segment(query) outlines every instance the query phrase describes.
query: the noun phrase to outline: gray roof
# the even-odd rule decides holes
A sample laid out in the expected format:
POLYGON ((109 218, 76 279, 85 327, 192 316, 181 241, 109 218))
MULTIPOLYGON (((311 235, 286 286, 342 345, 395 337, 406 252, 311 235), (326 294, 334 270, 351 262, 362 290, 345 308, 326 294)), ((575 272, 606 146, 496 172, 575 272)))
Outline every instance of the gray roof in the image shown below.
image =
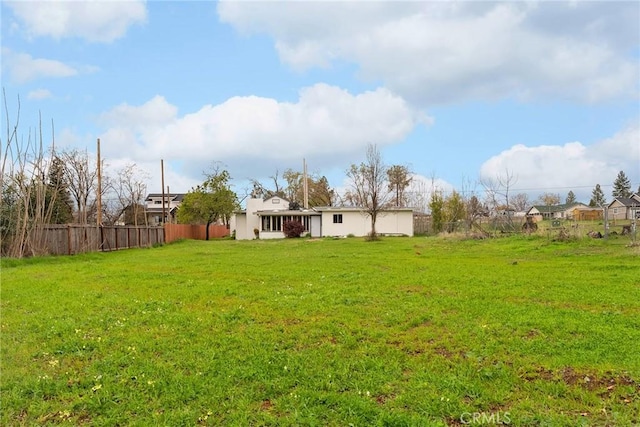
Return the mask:
MULTIPOLYGON (((174 201, 182 202, 184 197, 187 193, 173 193, 169 194, 165 193, 164 196, 169 199, 169 200, 174 201)), ((152 198, 162 198, 162 193, 149 193, 147 197, 146 196, 146 200, 150 200, 152 198)))
POLYGON ((616 201, 617 201, 621 204, 626 207, 640 207, 640 201, 637 200, 632 198, 628 198, 616 197, 609 205, 609 206, 616 201))

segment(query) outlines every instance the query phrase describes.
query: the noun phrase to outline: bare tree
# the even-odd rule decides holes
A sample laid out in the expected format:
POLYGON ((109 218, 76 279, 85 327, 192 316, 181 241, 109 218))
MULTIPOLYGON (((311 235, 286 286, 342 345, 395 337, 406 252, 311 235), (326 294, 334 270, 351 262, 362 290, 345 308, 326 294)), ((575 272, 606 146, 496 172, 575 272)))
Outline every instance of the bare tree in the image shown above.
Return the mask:
POLYGON ((362 208, 367 215, 371 218, 371 231, 368 237, 372 240, 378 239, 375 226, 377 219, 383 210, 389 206, 390 196, 386 180, 386 168, 379 150, 375 144, 369 144, 366 151, 366 161, 358 165, 352 164, 350 168, 346 173, 347 177, 350 181, 350 188, 345 197, 351 204, 362 208))
POLYGON ((70 149, 62 152, 60 157, 64 160, 67 176, 69 180, 69 190, 76 204, 76 221, 81 224, 87 224, 89 219, 89 213, 95 209, 96 194, 97 190, 97 167, 96 162, 90 159, 87 151, 81 151, 77 149, 70 149))
POLYGON ((511 199, 511 206, 517 211, 525 211, 529 205, 529 199, 527 194, 525 193, 516 193, 511 199))
POLYGON ((42 120, 40 116, 37 130, 29 128, 26 138, 19 133, 20 113, 20 100, 18 96, 16 119, 11 120, 5 92, 3 91, 4 112, 6 124, 6 138, 0 138, 0 156, 1 160, 0 181, 0 247, 3 256, 18 257, 43 254, 42 238, 44 227, 49 221, 55 208, 56 183, 49 183, 49 167, 55 157, 53 146, 47 159, 42 126, 42 120))
POLYGON ((539 204, 546 206, 554 206, 560 204, 560 200, 561 200, 560 194, 546 192, 539 195, 537 200, 535 201, 539 204))
POLYGON ((124 223, 133 223, 133 225, 138 226, 140 221, 146 223, 146 216, 144 210, 144 199, 147 189, 146 181, 150 180, 150 174, 146 171, 140 168, 134 163, 129 163, 116 172, 117 177, 113 185, 115 194, 117 196, 119 211, 118 218, 124 216, 124 223))
POLYGON ((506 221, 501 223, 500 225, 510 230, 515 229, 510 211, 512 209, 511 190, 517 179, 512 172, 506 169, 504 175, 498 175, 494 178, 485 179, 480 181, 485 191, 486 202, 490 210, 493 214, 494 219, 497 219, 499 212, 503 209, 507 214, 505 217, 506 221))

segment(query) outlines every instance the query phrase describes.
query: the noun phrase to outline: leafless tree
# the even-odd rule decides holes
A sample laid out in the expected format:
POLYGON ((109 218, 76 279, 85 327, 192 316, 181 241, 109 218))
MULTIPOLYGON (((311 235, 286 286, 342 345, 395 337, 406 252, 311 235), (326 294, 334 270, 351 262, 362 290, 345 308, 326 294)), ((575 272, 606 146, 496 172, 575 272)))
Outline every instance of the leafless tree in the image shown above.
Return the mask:
POLYGON ((95 206, 97 189, 97 166, 95 161, 90 158, 86 150, 82 151, 77 149, 69 149, 62 151, 61 156, 65 163, 66 172, 69 180, 69 190, 76 204, 76 221, 81 224, 87 224, 89 219, 90 213, 95 210, 95 206))
POLYGON ((512 207, 517 211, 525 211, 529 206, 529 199, 527 194, 525 193, 518 193, 513 196, 512 195, 511 201, 512 207))
POLYGON ((499 212, 503 210, 508 214, 505 217, 505 225, 510 230, 515 229, 512 216, 510 215, 511 203, 511 190, 517 181, 517 177, 510 171, 506 169, 504 175, 498 175, 494 178, 485 179, 480 181, 485 191, 486 202, 495 219, 499 212))
POLYGON ((0 139, 0 156, 1 160, 0 181, 0 230, 0 247, 2 254, 11 257, 19 257, 41 254, 43 229, 51 217, 55 192, 48 183, 48 167, 55 155, 53 148, 46 150, 41 116, 36 130, 29 128, 26 137, 20 134, 19 128, 20 118, 20 100, 18 96, 16 117, 12 122, 5 92, 3 90, 3 98, 6 129, 6 136, 0 139), (51 152, 49 157, 44 153, 51 152))
POLYGON ((539 204, 546 206, 552 206, 560 204, 560 200, 561 200, 560 194, 546 192, 539 195, 537 200, 535 201, 539 204))
POLYGON ((146 183, 150 178, 150 174, 146 171, 140 168, 134 163, 129 163, 117 171, 115 180, 113 187, 118 203, 118 218, 126 215, 125 222, 138 226, 140 221, 144 221, 146 226, 146 216, 144 210, 144 198, 146 195, 147 187, 146 183))
POLYGON ((377 219, 383 210, 389 206, 390 202, 390 196, 386 179, 386 173, 387 169, 383 161, 381 154, 376 145, 369 144, 366 151, 366 161, 358 165, 352 164, 350 168, 346 173, 347 177, 350 181, 350 189, 344 198, 353 205, 361 207, 364 211, 371 219, 371 230, 369 237, 372 241, 377 238, 376 227, 375 229, 377 219))

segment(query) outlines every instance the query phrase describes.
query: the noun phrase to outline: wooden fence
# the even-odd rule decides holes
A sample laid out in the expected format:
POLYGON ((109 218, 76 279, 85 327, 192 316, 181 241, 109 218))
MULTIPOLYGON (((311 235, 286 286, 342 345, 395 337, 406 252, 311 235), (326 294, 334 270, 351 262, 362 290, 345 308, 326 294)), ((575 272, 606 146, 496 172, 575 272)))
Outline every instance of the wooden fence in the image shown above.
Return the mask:
MULTIPOLYGON (((165 224, 165 242, 170 243, 180 239, 185 239, 206 240, 206 225, 171 224, 165 224)), ((227 226, 210 224, 209 229, 209 238, 219 238, 229 236, 229 230, 227 226)))
MULTIPOLYGON (((46 225, 38 227, 34 230, 29 241, 29 246, 33 249, 35 254, 70 255, 88 252, 109 251, 131 248, 149 247, 158 244, 169 243, 181 239, 187 239, 206 240, 206 225, 189 225, 167 224, 163 227, 131 226, 101 226, 70 224, 68 225, 46 225)), ((209 225, 209 238, 216 238, 229 236, 229 227, 222 225, 209 225)))
POLYGON ((145 247, 165 243, 165 233, 163 227, 125 226, 105 226, 101 227, 86 225, 46 225, 33 236, 33 246, 38 248, 39 252, 55 255, 68 255, 88 252, 116 250, 130 248, 145 247))

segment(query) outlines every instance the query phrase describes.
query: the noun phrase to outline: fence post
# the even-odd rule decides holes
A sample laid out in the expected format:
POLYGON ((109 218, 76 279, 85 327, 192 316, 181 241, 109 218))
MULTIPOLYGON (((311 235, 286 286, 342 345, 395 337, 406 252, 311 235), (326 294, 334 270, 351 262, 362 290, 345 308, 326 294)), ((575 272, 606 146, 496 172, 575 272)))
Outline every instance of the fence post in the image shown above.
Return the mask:
POLYGON ((67 235, 68 251, 67 251, 70 256, 72 251, 71 248, 71 227, 69 224, 67 227, 67 235))

